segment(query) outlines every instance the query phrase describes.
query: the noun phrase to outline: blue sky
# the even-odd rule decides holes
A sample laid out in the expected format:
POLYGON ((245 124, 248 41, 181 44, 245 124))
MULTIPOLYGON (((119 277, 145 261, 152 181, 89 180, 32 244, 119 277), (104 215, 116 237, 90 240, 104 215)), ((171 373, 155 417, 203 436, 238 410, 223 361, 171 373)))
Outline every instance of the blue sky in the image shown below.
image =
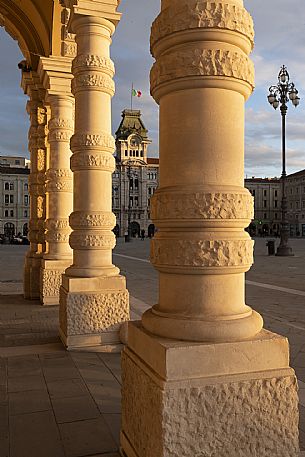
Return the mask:
MULTIPOLYGON (((246 130, 245 147, 246 155, 245 176, 279 176, 281 171, 280 113, 269 106, 266 97, 269 85, 276 83, 279 70, 282 64, 287 65, 292 80, 300 91, 301 105, 296 109, 291 105, 288 112, 287 139, 287 171, 292 172, 305 168, 305 17, 304 0, 245 0, 245 5, 254 18, 256 34, 256 46, 252 55, 256 69, 256 90, 246 105, 246 130)), ((149 73, 152 61, 149 51, 149 36, 151 23, 158 13, 160 0, 122 0, 120 10, 124 14, 113 38, 112 57, 116 66, 116 94, 113 100, 113 131, 118 126, 122 110, 130 105, 130 89, 132 81, 136 89, 142 90, 143 95, 141 99, 134 100, 134 107, 142 110, 143 118, 153 142, 150 148, 150 155, 158 155, 158 108, 149 94, 149 73)), ((0 74, 0 154, 27 155, 27 135, 29 124, 25 110, 26 98, 20 88, 20 74, 16 64, 23 58, 16 43, 8 36, 4 30, 0 28, 0 51, 2 58, 2 66, 0 74)))

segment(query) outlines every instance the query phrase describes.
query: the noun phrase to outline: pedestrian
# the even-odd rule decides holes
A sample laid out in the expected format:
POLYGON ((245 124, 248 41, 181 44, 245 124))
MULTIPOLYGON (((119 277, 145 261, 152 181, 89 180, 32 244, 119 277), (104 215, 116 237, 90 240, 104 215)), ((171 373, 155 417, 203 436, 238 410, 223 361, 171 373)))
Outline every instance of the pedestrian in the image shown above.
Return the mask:
POLYGON ((129 234, 127 229, 124 233, 125 241, 125 242, 129 241, 128 238, 128 236, 129 234))
POLYGON ((141 231, 141 240, 144 241, 145 237, 145 231, 143 228, 141 231))

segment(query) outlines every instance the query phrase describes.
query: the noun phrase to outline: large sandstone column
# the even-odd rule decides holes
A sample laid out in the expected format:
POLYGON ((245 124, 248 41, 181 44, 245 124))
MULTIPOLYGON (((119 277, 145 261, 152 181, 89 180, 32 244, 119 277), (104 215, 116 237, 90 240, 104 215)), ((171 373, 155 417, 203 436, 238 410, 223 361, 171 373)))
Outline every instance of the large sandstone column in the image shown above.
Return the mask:
POLYGON ((129 318, 128 294, 125 283, 125 278, 119 275, 119 270, 112 263, 112 250, 115 245, 115 237, 111 229, 115 226, 115 217, 112 211, 111 193, 112 189, 111 174, 115 170, 114 149, 114 140, 111 134, 111 98, 114 93, 114 84, 112 78, 114 74, 114 66, 109 56, 109 51, 112 35, 119 17, 114 0, 107 0, 97 8, 94 2, 86 2, 78 1, 72 16, 72 31, 76 34, 77 56, 73 62, 73 92, 75 96, 75 133, 71 140, 72 157, 71 164, 74 180, 74 199, 73 212, 70 217, 70 223, 73 231, 70 237, 70 244, 73 250, 73 265, 66 270, 61 288, 60 307, 60 331, 63 342, 69 348, 86 346, 90 347, 119 343, 118 333, 119 324, 129 318))
POLYGON ((30 246, 29 250, 26 255, 24 270, 24 294, 25 298, 34 299, 38 299, 40 295, 40 280, 39 282, 41 263, 42 257, 45 250, 45 234, 44 225, 46 216, 45 193, 45 173, 47 165, 47 149, 46 140, 47 110, 41 101, 42 97, 41 91, 37 87, 31 74, 23 75, 22 84, 25 92, 30 98, 27 104, 27 109, 30 119, 29 142, 29 147, 31 163, 31 172, 29 178, 30 210, 29 234, 30 246))
POLYGON ((39 72, 47 93, 47 101, 50 105, 51 117, 49 123, 49 131, 50 157, 48 170, 46 174, 46 195, 47 205, 46 236, 47 245, 45 254, 43 256, 40 278, 40 298, 43 305, 59 305, 59 293, 62 275, 67 267, 72 264, 72 251, 69 245, 69 236, 71 232, 69 221, 69 217, 72 211, 73 189, 72 171, 70 169, 70 159, 71 155, 70 142, 74 127, 73 113, 74 109, 74 101, 71 91, 71 59, 62 57, 41 58, 39 66, 39 72))
POLYGON ((245 457, 298 456, 298 424, 296 382, 294 371, 290 369, 287 340, 262 329, 262 317, 245 304, 244 275, 253 262, 253 242, 245 231, 253 215, 253 200, 244 186, 244 104, 254 87, 254 70, 249 55, 253 46, 253 23, 241 0, 209 2, 198 0, 162 0, 161 12, 152 27, 151 48, 156 61, 151 72, 151 93, 160 106, 160 187, 151 200, 152 219, 159 230, 151 245, 151 261, 159 273, 159 302, 143 315, 142 323, 130 324, 128 346, 123 353, 123 381, 122 448, 128 457, 234 457, 239 455, 245 457))

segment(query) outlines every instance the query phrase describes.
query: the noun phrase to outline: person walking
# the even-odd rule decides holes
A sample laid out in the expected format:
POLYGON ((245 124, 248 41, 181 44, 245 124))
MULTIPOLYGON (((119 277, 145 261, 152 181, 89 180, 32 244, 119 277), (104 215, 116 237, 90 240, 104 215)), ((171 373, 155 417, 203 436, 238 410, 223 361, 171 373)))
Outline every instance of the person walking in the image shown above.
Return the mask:
POLYGON ((145 237, 145 231, 143 228, 141 231, 141 240, 144 241, 145 237))

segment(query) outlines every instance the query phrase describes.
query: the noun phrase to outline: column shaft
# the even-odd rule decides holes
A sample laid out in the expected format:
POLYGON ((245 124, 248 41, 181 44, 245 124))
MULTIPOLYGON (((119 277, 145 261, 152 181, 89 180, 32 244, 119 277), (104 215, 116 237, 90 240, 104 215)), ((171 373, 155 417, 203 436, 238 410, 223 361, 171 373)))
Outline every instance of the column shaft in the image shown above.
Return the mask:
POLYGON ((71 230, 69 224, 69 217, 72 211, 73 189, 72 171, 70 169, 70 159, 71 155, 70 144, 70 139, 73 132, 74 125, 73 116, 74 104, 72 96, 56 95, 51 95, 47 98, 51 108, 51 117, 49 125, 50 161, 48 170, 46 174, 46 193, 48 212, 46 224, 46 233, 47 249, 42 262, 40 296, 42 304, 47 305, 59 304, 59 290, 61 283, 61 277, 65 270, 72 262, 72 251, 69 245, 69 237, 71 230))
POLYGON ((115 245, 115 237, 111 229, 115 226, 115 217, 111 210, 111 194, 112 188, 111 173, 115 170, 114 149, 114 140, 111 134, 111 98, 114 93, 114 84, 112 78, 114 74, 114 66, 109 56, 111 36, 115 28, 111 21, 99 17, 75 15, 72 24, 73 30, 76 34, 77 54, 72 65, 74 78, 72 87, 75 98, 75 132, 71 140, 72 157, 71 161, 74 183, 74 205, 70 220, 73 231, 70 237, 70 244, 73 249, 73 264, 66 270, 61 291, 61 331, 62 339, 68 347, 85 345, 90 346, 118 342, 118 333, 119 323, 129 318, 128 295, 125 284, 125 278, 119 276, 119 269, 112 264, 112 250, 115 245))
POLYGON ((30 204, 30 215, 29 232, 30 248, 26 256, 24 271, 24 294, 25 298, 38 299, 40 295, 40 283, 39 279, 40 275, 41 260, 45 249, 45 233, 44 226, 46 215, 45 192, 45 174, 47 163, 46 132, 47 116, 47 111, 38 97, 38 91, 33 90, 31 93, 31 100, 27 104, 27 110, 30 117, 31 126, 29 132, 29 147, 31 163, 31 172, 29 178, 30 204))

